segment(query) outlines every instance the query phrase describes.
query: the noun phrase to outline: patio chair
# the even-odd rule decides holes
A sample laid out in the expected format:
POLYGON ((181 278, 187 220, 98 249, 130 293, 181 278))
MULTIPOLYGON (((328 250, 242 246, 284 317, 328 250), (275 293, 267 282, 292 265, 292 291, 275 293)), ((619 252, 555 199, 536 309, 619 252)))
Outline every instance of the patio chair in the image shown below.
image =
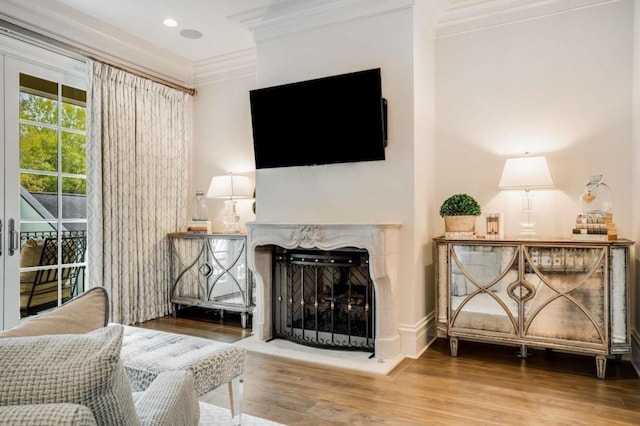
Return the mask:
MULTIPOLYGON (((61 268, 53 268, 34 271, 20 272, 20 308, 22 317, 27 316, 58 305, 58 275, 61 268)), ((21 247, 20 268, 40 266, 53 266, 58 264, 58 242, 56 237, 47 237, 45 238, 31 238, 21 247)), ((86 249, 86 236, 65 236, 61 238, 62 264, 74 264, 83 262, 86 249)), ((84 266, 62 266, 62 303, 72 298, 75 294, 79 276, 84 274, 84 266)))

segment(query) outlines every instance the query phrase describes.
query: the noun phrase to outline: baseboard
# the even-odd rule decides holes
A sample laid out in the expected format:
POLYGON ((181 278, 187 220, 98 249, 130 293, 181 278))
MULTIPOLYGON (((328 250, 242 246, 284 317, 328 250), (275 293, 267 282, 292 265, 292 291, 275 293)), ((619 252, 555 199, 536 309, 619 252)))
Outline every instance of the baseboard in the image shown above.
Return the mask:
POLYGON ((637 330, 633 329, 631 331, 631 363, 634 368, 640 377, 640 334, 637 330))
POLYGON ((435 339, 437 334, 435 316, 435 312, 432 312, 413 325, 401 324, 398 329, 401 337, 401 346, 403 354, 408 358, 417 359, 424 353, 435 339))

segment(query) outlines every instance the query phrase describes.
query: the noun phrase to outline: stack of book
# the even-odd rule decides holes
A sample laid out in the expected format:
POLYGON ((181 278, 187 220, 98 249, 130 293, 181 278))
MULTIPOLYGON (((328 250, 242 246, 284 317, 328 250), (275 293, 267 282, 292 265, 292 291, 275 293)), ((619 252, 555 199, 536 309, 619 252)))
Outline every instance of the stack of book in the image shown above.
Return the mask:
POLYGON ((618 235, 616 226, 613 220, 613 213, 595 214, 588 214, 582 213, 577 215, 576 222, 572 232, 572 239, 577 240, 586 240, 609 241, 618 240, 618 235))
POLYGON ((456 231, 454 232, 445 232, 445 238, 452 239, 475 239, 477 234, 473 231, 456 231))
POLYGON ((204 233, 209 234, 212 232, 211 221, 204 221, 194 220, 190 221, 187 227, 187 232, 192 233, 204 233))

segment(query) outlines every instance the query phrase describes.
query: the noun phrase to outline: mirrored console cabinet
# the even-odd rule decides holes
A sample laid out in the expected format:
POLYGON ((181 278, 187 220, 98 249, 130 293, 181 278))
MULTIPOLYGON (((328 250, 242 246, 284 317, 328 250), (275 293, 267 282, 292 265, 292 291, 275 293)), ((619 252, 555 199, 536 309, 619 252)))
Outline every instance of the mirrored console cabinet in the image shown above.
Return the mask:
POLYGON ((457 356, 459 340, 471 340, 518 346, 518 356, 529 356, 528 347, 551 349, 595 356, 597 377, 605 378, 607 356, 630 353, 629 300, 630 247, 634 244, 628 240, 606 241, 540 240, 465 240, 436 238, 437 323, 438 337, 449 337, 451 356, 457 356))
POLYGON ((252 281, 250 272, 247 267, 246 256, 246 235, 240 234, 173 233, 168 235, 170 251, 171 267, 170 273, 172 282, 171 301, 175 306, 176 311, 182 306, 195 306, 219 310, 222 316, 225 311, 240 312, 242 328, 247 328, 248 315, 252 312, 252 281))

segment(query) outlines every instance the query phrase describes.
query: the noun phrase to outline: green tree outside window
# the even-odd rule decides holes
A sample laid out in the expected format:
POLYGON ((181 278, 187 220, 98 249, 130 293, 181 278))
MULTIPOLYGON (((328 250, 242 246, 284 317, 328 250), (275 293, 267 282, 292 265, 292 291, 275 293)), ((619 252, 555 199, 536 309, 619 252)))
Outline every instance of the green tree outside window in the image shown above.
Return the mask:
MULTIPOLYGON (((60 144, 62 164, 58 165, 58 101, 49 97, 30 93, 22 92, 20 96, 20 119, 23 120, 20 126, 20 168, 24 170, 37 173, 21 173, 21 185, 30 192, 46 192, 57 193, 57 178, 44 174, 39 174, 36 172, 58 172, 79 175, 86 175, 86 137, 84 133, 86 118, 86 107, 67 102, 61 102, 61 119, 60 144)), ((62 192, 68 194, 86 194, 86 178, 64 178, 62 182, 62 192)))

